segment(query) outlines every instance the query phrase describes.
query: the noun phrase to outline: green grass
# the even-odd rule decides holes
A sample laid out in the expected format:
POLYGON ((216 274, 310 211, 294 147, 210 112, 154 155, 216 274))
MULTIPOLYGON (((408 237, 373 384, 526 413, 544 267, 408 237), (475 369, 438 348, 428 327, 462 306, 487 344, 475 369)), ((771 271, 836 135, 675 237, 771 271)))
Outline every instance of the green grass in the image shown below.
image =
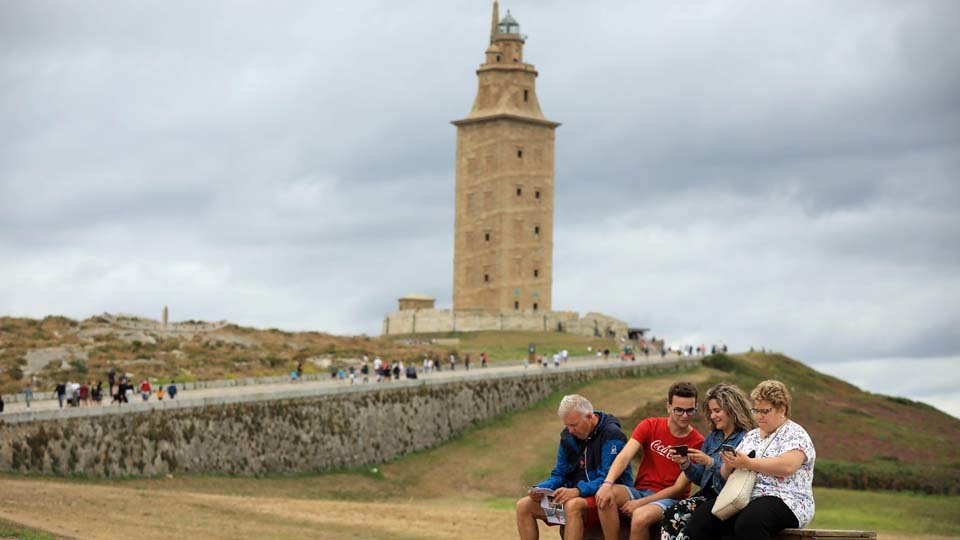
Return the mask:
POLYGON ((871 492, 824 488, 815 488, 816 514, 809 528, 872 530, 882 533, 920 534, 950 536, 960 536, 960 497, 925 495, 904 492, 871 492))
MULTIPOLYGON (((428 340, 434 338, 445 339, 458 338, 459 344, 447 346, 456 350, 461 356, 466 353, 471 354, 471 364, 479 364, 479 356, 482 351, 487 353, 491 363, 519 360, 528 356, 528 346, 532 343, 536 345, 536 353, 547 357, 560 350, 566 349, 571 356, 582 356, 595 354, 598 349, 610 348, 612 355, 620 354, 613 340, 556 332, 508 331, 486 331, 484 332, 454 332, 412 335, 408 337, 420 340, 428 340)), ((400 339, 406 336, 396 336, 400 339)))
POLYGON ((0 538, 14 538, 20 540, 53 540, 59 538, 49 534, 25 527, 21 525, 0 519, 0 538))

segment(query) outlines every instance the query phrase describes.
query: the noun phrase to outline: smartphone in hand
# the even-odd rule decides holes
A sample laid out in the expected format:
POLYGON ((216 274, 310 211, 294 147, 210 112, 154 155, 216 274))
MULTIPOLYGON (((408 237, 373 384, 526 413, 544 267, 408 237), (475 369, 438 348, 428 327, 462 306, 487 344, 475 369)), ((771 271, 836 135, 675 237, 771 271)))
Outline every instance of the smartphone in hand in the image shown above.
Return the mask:
POLYGON ((672 446, 671 448, 675 453, 677 455, 685 458, 688 454, 688 445, 678 445, 676 446, 672 446))
POLYGON ((734 456, 738 455, 737 454, 736 449, 732 446, 727 444, 725 444, 721 447, 723 452, 731 454, 734 456))

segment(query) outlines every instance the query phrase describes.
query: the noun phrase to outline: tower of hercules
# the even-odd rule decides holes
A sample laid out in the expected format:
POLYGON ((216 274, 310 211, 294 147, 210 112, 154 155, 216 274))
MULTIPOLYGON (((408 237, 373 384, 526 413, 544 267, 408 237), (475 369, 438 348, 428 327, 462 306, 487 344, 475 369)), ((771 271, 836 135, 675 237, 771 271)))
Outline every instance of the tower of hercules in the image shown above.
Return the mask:
POLYGON ((554 174, 554 131, 560 124, 546 119, 541 112, 535 92, 536 71, 533 65, 524 62, 523 49, 526 36, 520 34, 518 24, 509 13, 500 20, 498 4, 494 1, 490 43, 485 53, 485 62, 477 69, 478 90, 472 109, 466 118, 452 122, 457 128, 453 310, 495 310, 550 311, 552 302, 552 265, 554 174))

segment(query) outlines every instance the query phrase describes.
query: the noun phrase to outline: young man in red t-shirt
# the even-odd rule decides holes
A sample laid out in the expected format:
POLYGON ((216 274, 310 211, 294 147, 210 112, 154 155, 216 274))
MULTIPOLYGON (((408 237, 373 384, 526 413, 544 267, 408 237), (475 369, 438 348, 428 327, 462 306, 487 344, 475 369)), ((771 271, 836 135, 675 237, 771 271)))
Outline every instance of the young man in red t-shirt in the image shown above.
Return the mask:
POLYGON ((668 417, 647 418, 638 424, 627 443, 611 466, 606 478, 595 496, 599 513, 617 512, 618 507, 622 514, 631 517, 631 540, 649 540, 649 526, 659 523, 665 511, 678 501, 689 496, 690 482, 671 457, 674 453, 673 447, 679 446, 700 449, 705 438, 690 425, 697 408, 697 389, 692 383, 678 382, 670 386, 666 408, 668 417), (633 488, 613 484, 641 448, 643 453, 633 488))

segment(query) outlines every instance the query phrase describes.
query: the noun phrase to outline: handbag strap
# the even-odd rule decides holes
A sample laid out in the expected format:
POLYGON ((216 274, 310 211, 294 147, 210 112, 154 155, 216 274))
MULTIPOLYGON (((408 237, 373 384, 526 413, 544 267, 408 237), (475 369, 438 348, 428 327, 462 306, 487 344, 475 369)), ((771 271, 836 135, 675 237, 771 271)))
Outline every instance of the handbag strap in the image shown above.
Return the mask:
POLYGON ((768 439, 767 443, 763 449, 757 457, 758 458, 762 458, 765 453, 769 448, 773 441, 780 433, 783 428, 789 420, 788 418, 781 426, 777 428, 774 433, 772 433, 768 439))

